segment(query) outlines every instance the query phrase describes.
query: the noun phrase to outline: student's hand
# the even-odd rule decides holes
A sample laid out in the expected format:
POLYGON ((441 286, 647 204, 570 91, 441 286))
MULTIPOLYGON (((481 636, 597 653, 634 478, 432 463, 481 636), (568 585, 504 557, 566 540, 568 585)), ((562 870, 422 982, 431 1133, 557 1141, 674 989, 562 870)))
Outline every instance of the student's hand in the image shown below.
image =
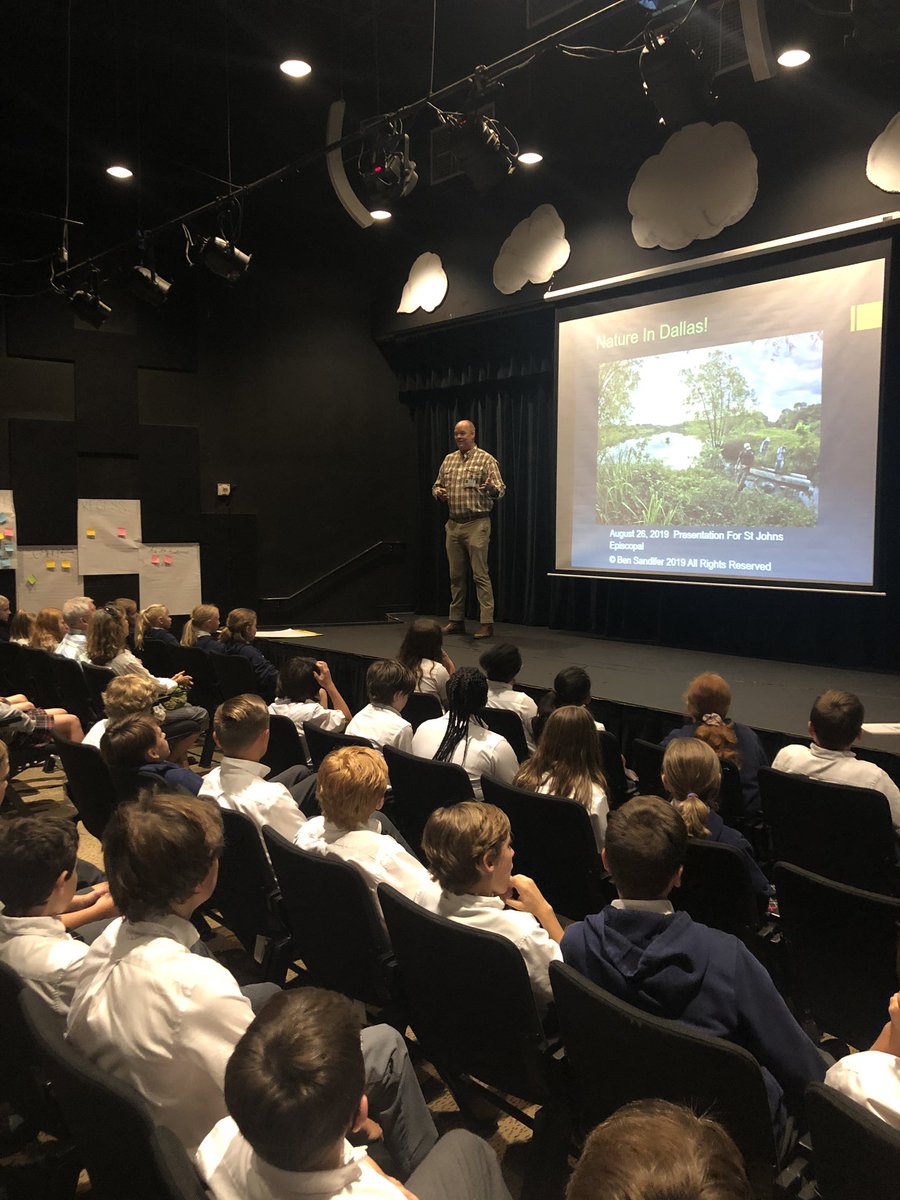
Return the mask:
POLYGON ((171 677, 176 683, 181 684, 189 688, 193 685, 193 678, 185 672, 178 672, 171 677))
POLYGON ((73 897, 66 912, 75 912, 80 911, 92 905, 101 897, 109 894, 109 883, 106 881, 101 881, 94 885, 88 890, 78 893, 73 897))
POLYGON ((107 892, 97 897, 95 903, 87 909, 83 910, 83 915, 87 916, 92 921, 96 921, 114 918, 120 915, 112 896, 107 892))
POLYGON ((455 665, 445 649, 442 649, 441 654, 441 663, 448 672, 448 674, 455 674, 455 665))
POLYGON ((316 662, 314 674, 316 681, 327 690, 332 684, 332 679, 329 667, 326 661, 320 660, 316 662))
POLYGON ((524 875, 512 875, 511 880, 512 888, 503 898, 507 906, 516 910, 528 912, 537 917, 540 912, 550 907, 537 885, 532 879, 524 875))

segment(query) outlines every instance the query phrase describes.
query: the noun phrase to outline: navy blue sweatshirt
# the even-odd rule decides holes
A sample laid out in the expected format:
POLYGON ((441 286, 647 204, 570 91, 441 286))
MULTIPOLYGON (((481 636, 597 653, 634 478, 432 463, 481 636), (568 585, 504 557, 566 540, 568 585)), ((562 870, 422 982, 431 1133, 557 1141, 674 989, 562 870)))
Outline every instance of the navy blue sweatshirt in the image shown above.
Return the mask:
POLYGON ((719 814, 710 810, 705 823, 710 832, 710 840, 733 847, 743 852, 748 861, 752 886, 757 895, 768 898, 772 893, 772 888, 768 880, 753 856, 752 847, 740 832, 726 825, 719 814))

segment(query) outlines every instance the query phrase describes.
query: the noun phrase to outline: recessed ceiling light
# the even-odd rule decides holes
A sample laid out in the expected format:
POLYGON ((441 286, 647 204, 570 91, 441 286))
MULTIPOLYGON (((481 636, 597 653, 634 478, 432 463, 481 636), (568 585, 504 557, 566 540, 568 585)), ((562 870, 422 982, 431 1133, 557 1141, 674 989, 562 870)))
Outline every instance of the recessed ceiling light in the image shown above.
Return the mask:
POLYGON ((780 65, 786 68, 795 68, 805 64, 809 61, 811 56, 809 52, 800 48, 791 48, 785 50, 778 56, 777 61, 780 65))
POLYGON ((301 78, 310 74, 312 69, 309 63, 300 59, 288 59, 280 63, 280 70, 285 74, 293 78, 301 78))
POLYGON ((120 164, 113 164, 106 168, 106 173, 112 177, 118 179, 127 179, 132 178, 133 172, 127 166, 120 164))
POLYGON ((543 155, 536 151, 526 151, 518 154, 518 162, 523 165, 528 166, 535 165, 543 161, 543 155))
POLYGON ((392 213, 385 209, 372 209, 369 214, 375 221, 382 221, 392 218, 392 213))

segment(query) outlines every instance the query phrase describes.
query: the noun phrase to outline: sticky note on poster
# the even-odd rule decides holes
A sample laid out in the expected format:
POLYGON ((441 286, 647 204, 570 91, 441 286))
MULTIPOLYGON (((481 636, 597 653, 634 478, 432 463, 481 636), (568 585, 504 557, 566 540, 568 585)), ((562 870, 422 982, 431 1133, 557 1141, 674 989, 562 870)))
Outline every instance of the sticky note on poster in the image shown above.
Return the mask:
POLYGON ((7 525, 3 530, 4 537, 11 539, 15 537, 15 532, 13 528, 7 525))
POLYGON ((143 608, 156 603, 166 605, 174 615, 189 614, 202 600, 199 546, 195 544, 171 543, 167 545, 146 545, 146 553, 142 558, 140 572, 140 601, 143 608))
POLYGON ((86 531, 86 537, 92 539, 96 539, 96 530, 92 528, 88 528, 86 531))
POLYGON ((33 574, 29 574, 26 580, 27 584, 31 587, 35 586, 37 582, 37 578, 33 574))
POLYGON ((117 532, 116 536, 120 538, 127 538, 127 533, 125 527, 121 526, 117 528, 117 532))
POLYGON ((165 566, 173 566, 173 557, 170 555, 163 555, 163 562, 165 566))
POLYGON ((61 569, 67 571, 71 570, 72 565, 70 560, 64 558, 60 564, 61 569))
POLYGON ((47 570, 54 570, 56 567, 56 561, 51 559, 47 559, 45 565, 47 570))
POLYGON ((158 566, 161 560, 159 554, 153 554, 150 559, 151 565, 158 566))

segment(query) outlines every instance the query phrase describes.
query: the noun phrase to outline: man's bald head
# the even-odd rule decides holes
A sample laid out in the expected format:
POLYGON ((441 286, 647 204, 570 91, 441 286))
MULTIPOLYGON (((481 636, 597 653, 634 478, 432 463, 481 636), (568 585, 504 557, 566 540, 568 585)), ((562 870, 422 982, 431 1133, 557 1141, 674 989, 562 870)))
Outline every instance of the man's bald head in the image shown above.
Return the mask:
POLYGON ((474 447, 475 441, 476 428, 473 422, 468 419, 463 419, 456 423, 454 430, 454 439, 458 450, 464 453, 466 453, 474 447))

